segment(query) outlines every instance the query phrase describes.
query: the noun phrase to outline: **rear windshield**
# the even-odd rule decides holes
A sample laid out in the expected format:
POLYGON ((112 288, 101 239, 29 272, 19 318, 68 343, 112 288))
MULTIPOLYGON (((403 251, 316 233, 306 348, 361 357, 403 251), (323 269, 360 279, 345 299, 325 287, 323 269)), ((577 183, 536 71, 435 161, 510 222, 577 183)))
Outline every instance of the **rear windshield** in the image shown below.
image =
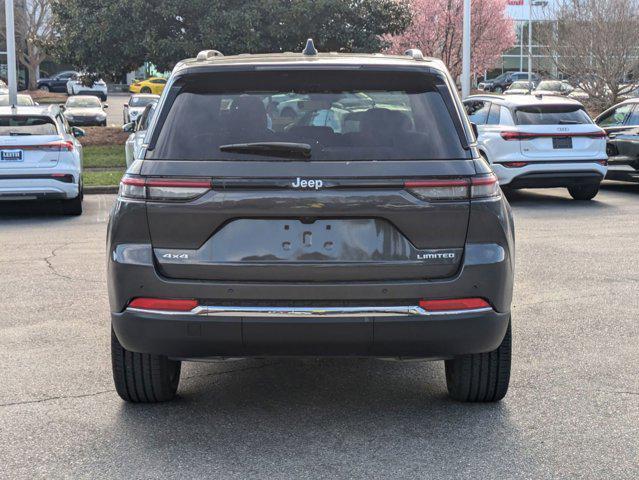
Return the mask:
POLYGON ((581 106, 567 105, 544 105, 540 106, 532 106, 520 107, 515 110, 515 120, 518 125, 546 125, 569 124, 591 124, 592 120, 581 106))
POLYGON ((68 99, 66 103, 66 107, 77 108, 97 108, 101 106, 100 100, 97 97, 88 96, 84 97, 72 97, 68 99))
POLYGON ((288 71, 264 71, 192 75, 181 86, 177 95, 161 125, 157 140, 146 158, 170 160, 263 160, 271 155, 271 150, 259 152, 229 151, 228 146, 249 143, 290 143, 310 146, 309 160, 398 160, 467 158, 459 136, 445 102, 452 101, 442 79, 434 75, 416 72, 292 70, 288 71))
POLYGON ((41 116, 0 116, 0 136, 38 135, 57 135, 57 129, 52 118, 41 116))

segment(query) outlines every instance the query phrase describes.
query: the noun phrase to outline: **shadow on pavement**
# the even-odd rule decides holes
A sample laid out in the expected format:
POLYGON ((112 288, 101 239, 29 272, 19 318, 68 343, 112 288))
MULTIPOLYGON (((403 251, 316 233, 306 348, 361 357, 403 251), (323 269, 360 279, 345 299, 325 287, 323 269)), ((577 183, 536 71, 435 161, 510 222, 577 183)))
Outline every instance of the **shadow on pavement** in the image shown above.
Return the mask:
POLYGON ((72 217, 63 215, 62 204, 58 201, 24 201, 20 202, 8 201, 2 201, 0 204, 0 221, 4 218, 8 219, 40 217, 55 219, 53 218, 67 219, 72 217))
MULTIPOLYGON (((155 455, 169 454, 174 444, 190 458, 211 460, 224 472, 235 462, 246 463, 269 472, 277 465, 305 465, 315 470, 329 467, 323 464, 366 465, 367 472, 376 471, 376 478, 387 478, 399 464, 410 467, 412 462, 432 462, 431 473, 447 466, 453 452, 463 452, 465 465, 473 465, 475 459, 494 457, 496 451, 516 452, 519 457, 529 455, 525 450, 518 451, 526 442, 509 414, 508 404, 461 404, 447 398, 442 362, 397 362, 368 359, 277 359, 273 360, 244 360, 222 364, 192 364, 184 371, 177 401, 158 405, 122 405, 114 433, 134 440, 141 450, 155 449, 155 455), (378 466, 367 465, 367 458, 378 466)), ((307 471, 307 478, 319 478, 307 471)))

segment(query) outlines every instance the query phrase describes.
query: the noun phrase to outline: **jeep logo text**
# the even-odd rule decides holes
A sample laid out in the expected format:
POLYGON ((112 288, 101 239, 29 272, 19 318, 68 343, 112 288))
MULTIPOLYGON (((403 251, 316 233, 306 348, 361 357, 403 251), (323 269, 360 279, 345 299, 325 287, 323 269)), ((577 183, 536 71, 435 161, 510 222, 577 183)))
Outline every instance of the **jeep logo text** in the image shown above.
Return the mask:
POLYGON ((312 179, 308 180, 297 177, 295 181, 291 184, 293 188, 306 188, 318 190, 323 187, 323 181, 318 179, 312 179))

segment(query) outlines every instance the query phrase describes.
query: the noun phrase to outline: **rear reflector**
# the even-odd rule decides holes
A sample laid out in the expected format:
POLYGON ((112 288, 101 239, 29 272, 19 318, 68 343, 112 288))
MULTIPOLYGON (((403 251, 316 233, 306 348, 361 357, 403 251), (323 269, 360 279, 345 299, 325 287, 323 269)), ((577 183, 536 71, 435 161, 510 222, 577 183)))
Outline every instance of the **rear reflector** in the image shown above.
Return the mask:
POLYGON ((499 195, 499 190, 497 178, 493 173, 488 175, 461 179, 426 180, 406 181, 403 186, 411 193, 419 198, 430 201, 439 200, 458 200, 472 198, 484 198, 499 195))
POLYGON ((525 166, 529 164, 526 162, 518 161, 515 161, 511 162, 504 162, 500 164, 502 165, 509 168, 520 168, 525 166))
POLYGON ((146 310, 177 311, 190 311, 198 306, 198 301, 194 300, 172 299, 144 298, 142 297, 133 300, 129 303, 129 307, 146 310))
POLYGON ((146 178, 125 176, 121 181, 119 193, 121 197, 130 198, 155 200, 182 201, 194 199, 202 195, 211 189, 211 180, 174 179, 146 178))
POLYGON ((460 299, 432 300, 420 300, 419 306, 428 311, 451 311, 472 310, 477 309, 490 308, 490 304, 483 299, 479 298, 464 298, 460 299))
POLYGON ((538 138, 562 138, 569 137, 573 138, 577 137, 594 138, 592 139, 606 138, 606 134, 602 129, 601 131, 587 132, 560 132, 555 133, 551 132, 541 133, 537 133, 513 131, 505 131, 499 132, 502 138, 507 141, 519 141, 532 140, 538 138))

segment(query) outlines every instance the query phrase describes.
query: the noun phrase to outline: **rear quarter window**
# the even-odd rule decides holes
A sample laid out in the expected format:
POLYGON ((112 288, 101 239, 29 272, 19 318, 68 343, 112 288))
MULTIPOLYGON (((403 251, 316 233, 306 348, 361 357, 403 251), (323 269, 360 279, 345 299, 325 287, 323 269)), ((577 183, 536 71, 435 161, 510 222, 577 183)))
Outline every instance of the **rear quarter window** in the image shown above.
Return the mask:
POLYGON ((0 136, 7 136, 34 135, 56 135, 58 132, 55 122, 52 118, 43 116, 0 116, 0 136))
POLYGON ((422 72, 375 71, 283 70, 275 71, 221 72, 188 76, 176 82, 178 90, 172 102, 168 100, 152 135, 147 159, 176 160, 264 160, 268 155, 221 151, 219 147, 245 143, 303 143, 311 146, 311 160, 376 160, 464 159, 468 156, 459 133, 460 119, 456 123, 447 105, 452 99, 443 78, 422 72))
POLYGON ((515 108, 515 123, 519 125, 546 125, 569 124, 590 124, 593 122, 582 106, 564 105, 536 105, 534 106, 526 106, 515 108))

